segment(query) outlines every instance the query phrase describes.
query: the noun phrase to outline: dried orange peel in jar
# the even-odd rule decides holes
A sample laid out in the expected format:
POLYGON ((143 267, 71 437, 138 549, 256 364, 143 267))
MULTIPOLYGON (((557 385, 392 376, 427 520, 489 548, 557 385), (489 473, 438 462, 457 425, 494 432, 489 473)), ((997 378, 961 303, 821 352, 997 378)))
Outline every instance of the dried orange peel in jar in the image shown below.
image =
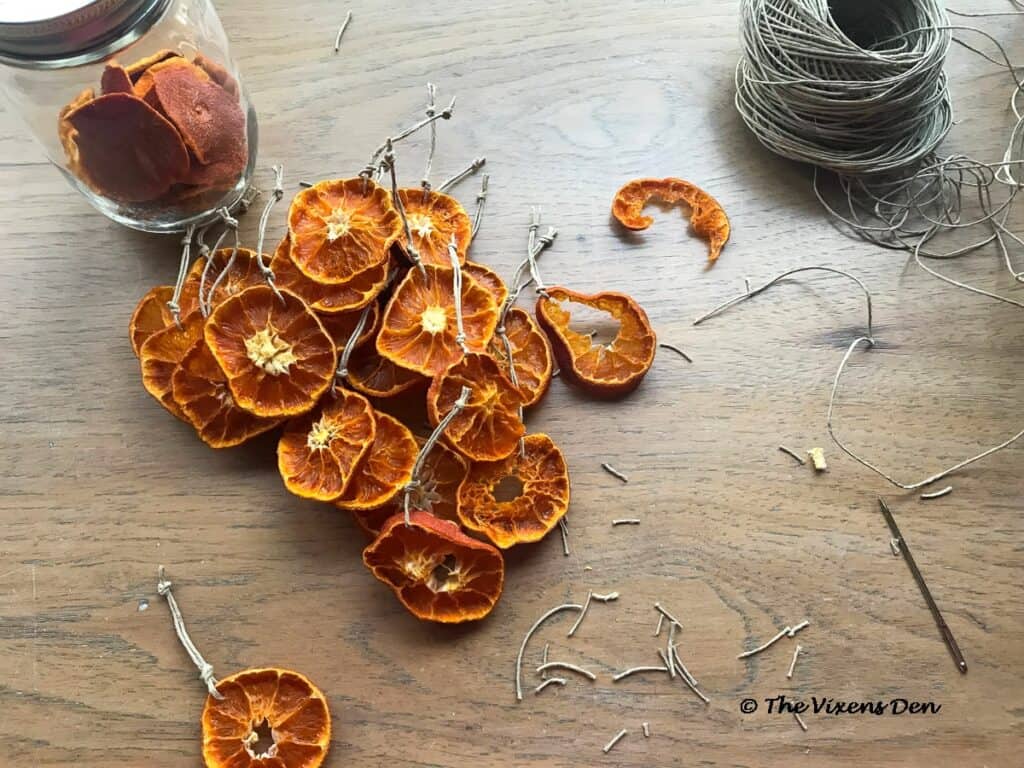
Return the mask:
POLYGON ((488 355, 475 353, 469 355, 433 380, 427 394, 427 412, 432 425, 437 426, 445 415, 449 413, 461 395, 463 388, 469 388, 471 392, 465 408, 451 420, 444 434, 445 440, 463 455, 474 461, 495 461, 505 458, 517 447, 519 438, 526 432, 517 410, 524 401, 520 392, 500 369, 496 361, 488 355))
POLYGON ((580 293, 561 287, 548 287, 546 296, 538 298, 536 309, 538 323, 549 339, 563 379, 596 397, 611 398, 627 394, 638 386, 653 363, 656 347, 656 336, 644 311, 631 297, 620 293, 606 292, 590 295, 580 293), (616 330, 610 342, 595 342, 593 333, 581 333, 571 327, 573 306, 602 312, 616 330))
POLYGON ((296 415, 308 411, 327 390, 334 379, 337 357, 334 343, 315 314, 295 295, 263 285, 250 288, 225 300, 214 308, 205 325, 204 334, 211 351, 226 374, 231 393, 239 407, 256 415, 273 418, 296 415))
POLYGON ((342 495, 334 502, 339 508, 349 510, 365 510, 372 509, 391 501, 410 480, 419 450, 416 440, 408 428, 392 416, 378 411, 375 415, 376 433, 368 451, 342 495))
POLYGON ((501 594, 504 580, 504 561, 500 551, 489 544, 475 540, 462 533, 457 525, 422 511, 412 511, 407 525, 402 514, 396 515, 385 523, 378 537, 363 551, 363 561, 376 578, 391 587, 402 604, 418 619, 446 623, 458 623, 482 619, 491 612, 501 594))
POLYGON ((275 668, 247 670, 223 679, 217 685, 221 700, 208 695, 202 716, 203 756, 206 768, 317 768, 322 764, 330 745, 331 731, 330 713, 325 696, 312 682, 297 672, 275 668), (265 748, 260 746, 260 731, 270 730, 273 743, 265 748))
POLYGON ((330 502, 342 496, 374 442, 377 428, 373 408, 365 398, 354 392, 338 389, 333 397, 326 397, 321 407, 288 423, 278 443, 278 468, 288 490, 301 497, 330 502))
POLYGON ((301 191, 293 198, 288 217, 291 262, 307 277, 326 285, 347 283, 360 273, 387 262, 392 245, 401 234, 402 222, 387 190, 371 180, 358 177, 349 179, 325 180, 301 191))
POLYGON ((193 344, 203 336, 203 319, 198 313, 194 313, 188 318, 183 320, 181 328, 174 324, 149 336, 141 345, 139 357, 142 371, 142 379, 145 389, 169 411, 180 419, 187 420, 179 407, 173 398, 172 387, 172 375, 193 344))
POLYGON ((568 469, 562 452, 546 434, 532 434, 524 437, 522 454, 517 449, 505 459, 497 462, 473 462, 458 492, 458 518, 466 528, 484 535, 500 548, 505 549, 516 544, 539 541, 562 519, 568 509, 570 498, 570 486, 568 469))
MULTIPOLYGON (((397 287, 386 309, 381 330, 377 340, 377 351, 397 365, 430 376, 441 373, 462 358, 463 352, 459 344, 452 268, 426 265, 421 268, 410 269, 397 287)), ((472 350, 484 350, 493 335, 498 320, 498 309, 493 296, 470 276, 464 275, 462 280, 461 303, 463 326, 466 346, 472 350)))
MULTIPOLYGON (((449 267, 451 262, 448 247, 454 237, 459 261, 463 263, 472 238, 472 221, 460 203, 452 197, 441 192, 419 188, 398 189, 398 195, 405 212, 414 247, 423 263, 449 267)), ((407 242, 403 230, 398 244, 404 248, 407 242)))
POLYGON ((375 299, 383 290, 388 282, 390 261, 387 260, 354 275, 346 282, 329 284, 317 282, 300 271, 291 260, 290 254, 291 242, 287 234, 276 250, 269 265, 275 276, 275 284, 301 297, 316 313, 327 314, 361 309, 375 299))
MULTIPOLYGON (((530 406, 540 401, 548 390, 552 377, 552 352, 548 341, 528 312, 518 307, 511 307, 506 315, 504 323, 505 331, 511 349, 512 361, 515 367, 516 382, 523 397, 523 407, 530 406)), ((508 350, 498 334, 491 341, 490 353, 508 376, 509 370, 508 350)))
POLYGON ((618 190, 612 203, 612 213, 621 224, 630 230, 644 230, 651 226, 653 219, 642 214, 642 210, 650 199, 657 198, 672 204, 683 202, 691 208, 691 225, 695 233, 709 242, 708 262, 716 261, 730 236, 730 223, 723 209, 716 199, 691 182, 676 178, 659 179, 638 179, 629 182, 618 190))

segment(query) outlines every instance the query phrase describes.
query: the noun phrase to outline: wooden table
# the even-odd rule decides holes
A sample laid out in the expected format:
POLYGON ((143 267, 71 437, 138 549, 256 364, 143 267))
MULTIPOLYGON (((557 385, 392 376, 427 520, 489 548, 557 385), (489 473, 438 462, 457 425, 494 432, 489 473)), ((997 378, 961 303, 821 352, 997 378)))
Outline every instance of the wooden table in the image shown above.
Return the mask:
MULTIPOLYGON (((199 718, 205 694, 155 591, 157 564, 166 564, 196 642, 221 675, 252 666, 279 665, 304 671, 329 693, 336 731, 327 766, 890 766, 1019 764, 1024 716, 1023 446, 1017 445, 952 477, 953 494, 932 502, 898 491, 838 452, 824 430, 831 377, 849 341, 864 330, 864 298, 846 280, 814 277, 784 285, 695 329, 694 316, 792 265, 823 264, 854 270, 874 292, 879 349, 855 355, 844 381, 836 427, 852 445, 905 481, 917 480, 1002 440, 1021 428, 1024 313, 939 283, 899 254, 848 239, 833 228, 812 196, 807 171, 770 156, 748 135, 731 105, 738 41, 735 3, 574 2, 380 3, 358 0, 340 55, 331 48, 345 5, 321 0, 222 2, 220 10, 260 116, 260 181, 268 187, 272 162, 285 164, 287 183, 357 172, 375 144, 422 112, 427 79, 438 84, 441 101, 458 95, 456 118, 440 127, 436 180, 486 154, 491 194, 474 258, 508 273, 523 252, 531 204, 561 233, 542 264, 548 282, 629 292, 645 306, 662 340, 685 348, 694 364, 662 351, 640 391, 618 403, 590 402, 558 382, 527 422, 562 445, 572 470, 571 556, 564 558, 558 536, 509 553, 505 594, 491 617, 476 627, 443 628, 418 623, 361 566, 362 534, 344 513, 288 495, 276 472, 272 437, 224 453, 208 450, 146 395, 124 331, 133 305, 148 287, 174 277, 176 242, 119 230, 74 195, 8 113, 1 132, 0 313, 0 490, 0 764, 170 768, 201 764, 199 718), (698 182, 722 201, 733 221, 734 237, 713 269, 678 211, 666 212, 640 237, 623 237, 609 222, 609 200, 622 181, 642 175, 678 175, 698 182), (682 655, 712 701, 707 708, 676 681, 648 675, 612 684, 613 671, 656 662, 655 600, 680 617, 682 655), (885 493, 971 666, 958 674, 905 564, 892 555, 876 496, 885 493), (788 715, 768 714, 765 699, 779 694, 798 699, 933 701, 938 715, 805 715, 807 733, 788 715), (594 606, 574 639, 564 618, 538 634, 526 652, 527 697, 515 703, 513 665, 521 637, 544 610, 592 590, 620 592, 617 603, 594 606), (535 667, 546 642, 552 658, 580 662, 600 675, 534 696, 535 667), (825 446, 830 470, 817 476, 776 449, 825 446), (805 618, 810 627, 748 662, 736 655, 805 618), (607 756, 600 749, 622 727, 630 734, 607 756), (629 474, 627 485, 600 470, 604 461, 629 474), (785 677, 796 642, 804 647, 792 679, 785 677), (755 714, 740 714, 745 697, 761 704, 755 714), (640 526, 610 526, 623 516, 641 518, 640 526)), ((958 48, 949 62, 959 121, 946 147, 993 159, 1001 155, 1010 123, 1008 75, 958 48)), ((942 267, 959 279, 1024 299, 992 250, 942 267)), ((1024 19, 975 22, 998 33, 1016 60, 1024 59, 1024 19)), ((400 148, 400 173, 410 183, 420 177, 425 135, 400 148)), ((479 180, 469 180, 456 193, 471 207, 479 180)), ((243 218, 243 240, 253 245, 257 215, 243 218)), ((272 237, 283 232, 284 207, 273 214, 272 237)))

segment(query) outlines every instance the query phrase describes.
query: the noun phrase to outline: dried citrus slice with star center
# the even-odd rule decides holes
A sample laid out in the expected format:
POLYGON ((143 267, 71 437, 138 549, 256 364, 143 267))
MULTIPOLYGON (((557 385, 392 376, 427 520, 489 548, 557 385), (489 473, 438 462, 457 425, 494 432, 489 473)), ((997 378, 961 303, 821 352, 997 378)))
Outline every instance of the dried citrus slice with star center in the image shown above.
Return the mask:
POLYGON ((618 190, 613 201, 612 213, 621 224, 631 230, 644 230, 651 226, 653 218, 642 215, 643 208, 651 198, 658 198, 669 203, 683 202, 691 207, 691 225, 696 234, 708 240, 709 244, 708 262, 716 261, 730 236, 730 223, 722 207, 714 197, 690 182, 676 178, 659 179, 638 179, 629 182, 618 190))
POLYGON ((221 680, 216 687, 223 699, 208 696, 202 715, 203 755, 207 768, 319 768, 327 754, 331 735, 330 713, 324 694, 303 675, 288 670, 269 668, 247 670, 221 680))
POLYGON ((610 398, 626 394, 637 387, 652 365, 656 347, 656 336, 644 311, 631 297, 620 293, 606 292, 590 295, 575 292, 562 287, 548 287, 546 296, 539 297, 536 307, 537 320, 550 341, 563 378, 594 396, 610 398), (597 340, 593 333, 583 333, 571 327, 573 311, 593 310, 618 328, 610 341, 597 340))
POLYGON ((475 353, 469 355, 433 380, 427 394, 428 417, 434 426, 451 410, 464 387, 470 388, 471 392, 466 406, 448 425, 444 435, 447 442, 473 461, 495 461, 505 458, 514 450, 525 430, 518 414, 518 409, 523 401, 522 395, 500 369, 495 360, 488 355, 475 353))
POLYGON ((377 429, 373 409, 365 398, 354 392, 338 389, 333 397, 327 397, 320 408, 287 424, 278 445, 278 468, 288 490, 299 496, 328 502, 336 500, 344 493, 375 438, 377 429))
POLYGON ((325 284, 344 284, 358 274, 386 262, 390 254, 390 249, 401 233, 402 222, 387 190, 372 181, 358 178, 323 181, 298 193, 293 199, 288 216, 291 260, 300 271, 308 277, 325 284))
POLYGON ((376 578, 390 586, 404 606, 417 618, 444 623, 457 623, 481 619, 490 613, 500 596, 504 579, 504 561, 500 551, 491 545, 465 536, 456 524, 421 511, 413 511, 407 526, 402 515, 395 515, 385 523, 378 538, 363 551, 363 560, 376 578))
POLYGON ((144 295, 137 305, 130 320, 129 329, 129 339, 135 356, 139 357, 141 347, 145 340, 155 333, 164 329, 173 324, 173 317, 167 305, 173 295, 174 288, 170 286, 157 286, 144 295))
POLYGON ((407 427, 390 415, 376 411, 376 433, 368 451, 342 495, 333 503, 340 508, 350 510, 372 509, 388 502, 409 482, 419 449, 415 439, 407 427))
POLYGON ((533 434, 525 437, 523 454, 517 450, 504 460, 495 462, 473 462, 458 492, 458 516, 464 526, 485 536, 502 549, 521 543, 538 541, 546 535, 567 512, 570 498, 570 487, 568 470, 563 454, 546 434, 533 434))
POLYGON ((201 441, 214 448, 226 448, 238 445, 277 426, 281 420, 254 416, 236 405, 227 383, 227 378, 210 351, 204 339, 200 337, 185 355, 172 375, 172 393, 174 401, 196 429, 201 441))
POLYGON ((325 314, 350 311, 364 307, 379 295, 387 283, 389 273, 390 259, 355 274, 346 282, 329 284, 318 282, 302 273, 293 263, 290 256, 290 239, 287 235, 278 247, 270 263, 270 267, 274 274, 276 285, 294 293, 304 300, 314 311, 325 314))
MULTIPOLYGON (((425 191, 421 188, 398 189, 398 196, 403 206, 414 246, 423 263, 444 266, 450 265, 449 244, 454 236, 459 262, 464 262, 472 237, 472 221, 460 203, 448 195, 435 191, 425 191)), ((404 230, 398 242, 404 246, 406 241, 404 230)))
POLYGON ((231 392, 238 406, 256 415, 272 418, 299 414, 309 410, 333 382, 337 358, 334 343, 316 316, 297 296, 280 290, 280 298, 269 286, 256 286, 227 299, 214 309, 207 321, 204 334, 211 351, 226 374, 231 392))
POLYGON ((166 409, 179 418, 185 419, 184 415, 174 400, 172 392, 172 379, 173 373, 194 343, 203 336, 203 320, 198 314, 194 314, 184 321, 181 328, 174 324, 149 336, 140 348, 140 360, 143 384, 147 391, 163 405, 166 409))
MULTIPOLYGON (((377 350, 384 357, 402 367, 430 376, 440 373, 462 358, 463 353, 457 341, 458 330, 453 283, 453 271, 450 267, 426 266, 422 269, 410 269, 395 291, 386 309, 381 330, 377 340, 377 350)), ((498 309, 492 295, 468 275, 463 275, 461 305, 465 342, 471 350, 484 350, 493 335, 498 320, 498 309)))
MULTIPOLYGON (((517 382, 524 399, 523 406, 529 406, 537 403, 547 391, 552 377, 552 353, 546 337, 540 330, 527 311, 514 306, 508 312, 505 318, 505 331, 511 350, 517 382)), ((508 351, 500 337, 496 335, 491 342, 491 354, 499 364, 503 372, 509 373, 508 351)))

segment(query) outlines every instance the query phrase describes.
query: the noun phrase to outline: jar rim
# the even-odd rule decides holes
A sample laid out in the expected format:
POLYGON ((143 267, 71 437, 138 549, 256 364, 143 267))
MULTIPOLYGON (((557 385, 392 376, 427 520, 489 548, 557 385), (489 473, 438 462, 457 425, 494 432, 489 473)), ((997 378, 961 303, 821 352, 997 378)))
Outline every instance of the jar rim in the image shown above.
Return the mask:
POLYGON ((24 69, 59 69, 77 66, 103 59, 135 42, 163 15, 172 0, 93 0, 68 12, 47 18, 32 21, 0 22, 0 63, 24 69))

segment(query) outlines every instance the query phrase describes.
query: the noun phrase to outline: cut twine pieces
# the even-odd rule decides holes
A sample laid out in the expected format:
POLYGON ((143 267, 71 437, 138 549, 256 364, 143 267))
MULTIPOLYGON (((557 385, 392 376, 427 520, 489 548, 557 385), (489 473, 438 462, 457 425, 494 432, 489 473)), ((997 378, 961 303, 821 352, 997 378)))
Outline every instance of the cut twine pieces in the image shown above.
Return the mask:
POLYGON ((159 595, 165 598, 169 608, 176 633, 181 644, 199 671, 199 677, 205 684, 210 696, 221 701, 223 696, 217 689, 218 682, 215 677, 213 667, 205 660, 196 647, 188 634, 182 615, 172 592, 172 583, 165 578, 165 568, 161 565, 158 569, 158 579, 157 590, 159 595))

